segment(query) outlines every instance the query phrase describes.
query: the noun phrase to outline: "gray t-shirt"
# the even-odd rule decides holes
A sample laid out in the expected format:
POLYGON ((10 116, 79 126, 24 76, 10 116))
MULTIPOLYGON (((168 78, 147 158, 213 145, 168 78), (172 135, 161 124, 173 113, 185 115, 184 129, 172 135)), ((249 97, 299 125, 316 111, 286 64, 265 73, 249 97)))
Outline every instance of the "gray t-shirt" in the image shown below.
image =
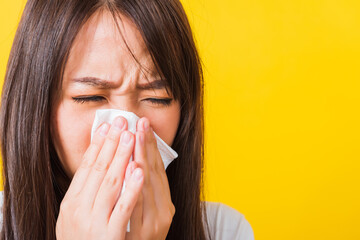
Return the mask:
MULTIPOLYGON (((254 236, 253 231, 249 223, 241 213, 234 209, 222 203, 205 201, 205 205, 207 210, 206 214, 210 230, 211 240, 254 240, 254 236)), ((3 219, 2 213, 3 197, 3 191, 0 191, 0 228, 1 230, 3 219)))

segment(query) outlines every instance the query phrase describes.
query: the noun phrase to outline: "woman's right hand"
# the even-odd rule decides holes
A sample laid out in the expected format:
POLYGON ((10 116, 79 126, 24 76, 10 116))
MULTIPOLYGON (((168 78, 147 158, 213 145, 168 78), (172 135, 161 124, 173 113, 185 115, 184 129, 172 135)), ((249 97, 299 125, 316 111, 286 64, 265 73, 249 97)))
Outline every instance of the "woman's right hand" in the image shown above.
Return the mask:
POLYGON ((133 134, 127 130, 127 122, 125 118, 117 117, 111 127, 106 123, 102 124, 95 134, 91 143, 83 157, 81 165, 76 172, 60 206, 60 210, 56 225, 56 236, 58 240, 70 240, 75 239, 79 240, 83 239, 90 240, 94 239, 99 240, 121 240, 125 238, 127 224, 129 220, 143 185, 143 172, 141 168, 135 169, 126 183, 126 189, 122 195, 118 198, 122 187, 125 174, 125 170, 130 171, 127 167, 130 157, 134 149, 134 145, 135 139, 133 134))

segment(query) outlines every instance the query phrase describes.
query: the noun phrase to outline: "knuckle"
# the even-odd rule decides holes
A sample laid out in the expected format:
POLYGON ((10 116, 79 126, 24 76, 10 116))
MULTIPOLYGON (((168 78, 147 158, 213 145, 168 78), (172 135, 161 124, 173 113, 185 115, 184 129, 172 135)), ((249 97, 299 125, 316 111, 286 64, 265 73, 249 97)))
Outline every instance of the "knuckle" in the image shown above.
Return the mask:
POLYGON ((105 176, 104 180, 104 184, 112 188, 114 188, 119 187, 122 183, 122 182, 119 176, 118 176, 109 175, 105 176))
POLYGON ((119 138, 119 133, 118 133, 114 131, 110 131, 106 138, 106 141, 113 143, 117 143, 119 138))
POLYGON ((168 214, 164 214, 163 223, 163 227, 166 228, 170 225, 173 219, 173 216, 171 212, 166 213, 168 214))
POLYGON ((131 147, 130 149, 129 145, 125 145, 121 144, 119 146, 119 152, 124 154, 125 153, 129 153, 131 151, 131 147))
POLYGON ((107 161, 104 160, 100 160, 96 162, 94 167, 95 171, 102 172, 106 170, 108 170, 108 169, 110 165, 111 164, 107 161))
POLYGON ((165 223, 167 223, 164 225, 168 226, 171 225, 173 218, 173 214, 171 213, 169 214, 168 214, 167 218, 165 223))
POLYGON ((91 159, 84 157, 83 157, 80 167, 84 169, 87 169, 92 167, 93 165, 93 161, 91 159))
POLYGON ((173 203, 171 203, 170 207, 171 217, 173 217, 175 215, 176 209, 173 203))
POLYGON ((129 206, 130 205, 122 202, 120 202, 119 205, 119 212, 123 214, 126 214, 130 212, 131 211, 131 207, 129 206))

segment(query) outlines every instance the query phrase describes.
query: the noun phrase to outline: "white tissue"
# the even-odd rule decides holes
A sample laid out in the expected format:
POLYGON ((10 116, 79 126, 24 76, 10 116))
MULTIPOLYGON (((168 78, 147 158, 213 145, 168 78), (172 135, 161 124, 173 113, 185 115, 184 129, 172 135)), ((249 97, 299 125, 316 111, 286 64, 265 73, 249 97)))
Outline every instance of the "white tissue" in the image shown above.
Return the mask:
MULTIPOLYGON (((138 119, 140 119, 137 115, 131 112, 115 109, 102 109, 96 111, 94 121, 92 126, 91 135, 91 141, 96 131, 96 129, 104 122, 110 123, 111 125, 116 117, 121 116, 127 119, 128 124, 128 128, 127 130, 135 134, 136 130, 136 126, 138 119)), ((173 160, 178 157, 178 154, 169 146, 154 132, 156 138, 157 144, 165 169, 166 169, 173 160)), ((124 192, 125 188, 125 182, 124 180, 120 196, 124 192)), ((127 231, 130 232, 130 220, 127 226, 127 231)), ((131 155, 129 162, 132 161, 133 157, 131 155)))

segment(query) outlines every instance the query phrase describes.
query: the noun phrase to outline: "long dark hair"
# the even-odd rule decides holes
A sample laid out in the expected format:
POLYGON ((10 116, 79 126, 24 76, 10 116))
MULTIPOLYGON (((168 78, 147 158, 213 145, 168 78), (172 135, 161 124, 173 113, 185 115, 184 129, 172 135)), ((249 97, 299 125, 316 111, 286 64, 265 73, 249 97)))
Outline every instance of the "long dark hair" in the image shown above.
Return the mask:
POLYGON ((55 229, 60 203, 71 181, 64 169, 55 150, 50 130, 52 107, 61 88, 64 68, 73 41, 80 28, 96 10, 109 10, 115 18, 120 13, 130 18, 136 25, 141 33, 145 43, 158 70, 167 81, 174 98, 181 102, 181 120, 172 147, 178 152, 179 158, 167 167, 167 172, 172 198, 176 211, 167 239, 206 239, 208 231, 204 204, 200 199, 204 197, 203 190, 204 121, 203 116, 203 76, 201 64, 189 23, 181 3, 177 0, 29 0, 26 5, 13 44, 8 64, 1 98, 0 127, 4 185, 3 222, 1 239, 37 240, 42 239, 56 239, 55 229))

